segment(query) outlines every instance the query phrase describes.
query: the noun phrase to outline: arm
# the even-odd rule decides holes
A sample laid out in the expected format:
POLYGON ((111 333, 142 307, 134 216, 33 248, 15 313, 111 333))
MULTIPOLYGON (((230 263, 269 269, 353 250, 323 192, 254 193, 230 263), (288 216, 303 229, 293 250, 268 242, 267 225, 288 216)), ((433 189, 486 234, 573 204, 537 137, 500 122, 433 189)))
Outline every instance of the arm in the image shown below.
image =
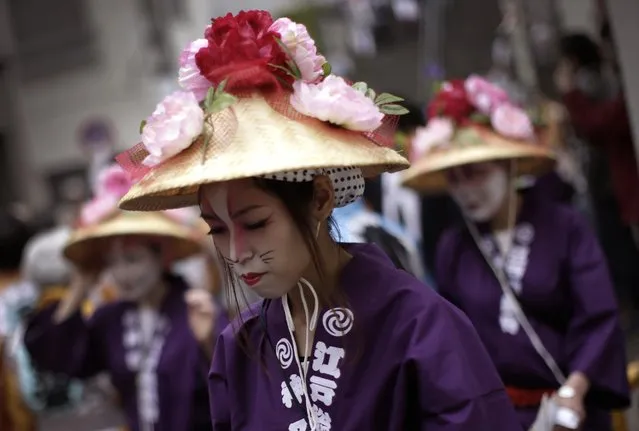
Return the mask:
POLYGON ((407 322, 402 332, 410 332, 410 341, 403 372, 409 399, 416 399, 417 420, 409 418, 409 423, 420 423, 419 429, 431 431, 463 431, 472 429, 498 431, 509 431, 520 429, 520 425, 498 374, 472 325, 460 311, 435 296, 432 301, 437 303, 425 307, 407 322))
POLYGON ((568 269, 570 293, 573 307, 571 319, 566 337, 565 352, 570 374, 567 384, 576 389, 578 396, 587 394, 592 403, 601 408, 621 408, 629 405, 629 391, 626 373, 625 341, 619 323, 617 306, 610 278, 603 254, 595 237, 583 219, 575 214, 570 233, 567 254, 569 261, 568 269))
POLYGON ((625 103, 622 96, 610 101, 595 101, 588 97, 578 90, 573 90, 563 95, 563 102, 570 115, 571 120, 577 132, 593 143, 605 141, 609 141, 610 136, 622 136, 627 135, 630 131, 630 126, 625 103))
POLYGON ((226 368, 225 351, 223 339, 221 335, 216 344, 211 369, 209 375, 209 394, 212 430, 215 431, 231 431, 231 422, 229 401, 228 388, 226 377, 226 368))
POLYGON ((100 322, 104 320, 101 310, 97 311, 91 319, 85 321, 78 308, 63 321, 59 322, 56 318, 57 311, 61 308, 57 304, 53 304, 36 313, 29 319, 24 339, 25 345, 34 363, 40 368, 52 372, 61 373, 78 378, 88 378, 97 374, 106 368, 105 360, 104 341, 100 327, 100 322))

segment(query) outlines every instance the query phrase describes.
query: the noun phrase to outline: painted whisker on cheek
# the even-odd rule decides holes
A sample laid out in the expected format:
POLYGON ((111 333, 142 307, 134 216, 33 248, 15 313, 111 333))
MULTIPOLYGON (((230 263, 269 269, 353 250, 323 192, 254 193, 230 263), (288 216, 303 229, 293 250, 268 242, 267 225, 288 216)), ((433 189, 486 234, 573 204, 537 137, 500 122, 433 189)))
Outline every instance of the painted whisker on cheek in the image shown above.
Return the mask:
POLYGON ((274 250, 269 250, 271 251, 268 251, 259 255, 259 256, 263 263, 267 264, 274 259, 270 256, 274 253, 274 250))

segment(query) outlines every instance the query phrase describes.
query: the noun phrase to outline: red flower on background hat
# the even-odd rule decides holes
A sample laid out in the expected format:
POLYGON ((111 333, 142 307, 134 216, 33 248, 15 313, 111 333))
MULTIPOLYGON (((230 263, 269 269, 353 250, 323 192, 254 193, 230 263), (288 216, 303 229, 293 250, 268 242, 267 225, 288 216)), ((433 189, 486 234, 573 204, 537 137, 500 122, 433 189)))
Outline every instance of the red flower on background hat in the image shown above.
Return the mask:
POLYGON ((449 118, 455 122, 460 123, 468 119, 468 118, 474 110, 474 107, 469 100, 465 87, 465 80, 452 80, 442 84, 441 88, 429 105, 427 111, 428 118, 441 117, 445 117, 449 118))

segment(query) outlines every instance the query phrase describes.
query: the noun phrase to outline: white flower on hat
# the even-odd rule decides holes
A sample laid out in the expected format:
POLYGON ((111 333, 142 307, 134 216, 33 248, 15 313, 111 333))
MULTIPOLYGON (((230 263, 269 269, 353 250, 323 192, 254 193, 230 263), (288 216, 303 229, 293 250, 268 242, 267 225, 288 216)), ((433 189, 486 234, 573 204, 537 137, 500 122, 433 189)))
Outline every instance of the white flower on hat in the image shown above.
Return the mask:
POLYGON ((166 97, 156 108, 154 112, 144 125, 142 131, 142 142, 149 154, 142 163, 147 166, 152 167, 174 156, 190 146, 193 142, 203 131, 204 119, 204 114, 194 94, 190 92, 177 91, 166 97))
POLYGON ((331 74, 318 84, 311 84, 298 80, 293 85, 294 92, 291 96, 290 102, 294 109, 302 114, 343 127, 350 130, 362 132, 372 132, 381 126, 384 115, 373 99, 369 98, 366 94, 352 87, 342 78, 331 74))

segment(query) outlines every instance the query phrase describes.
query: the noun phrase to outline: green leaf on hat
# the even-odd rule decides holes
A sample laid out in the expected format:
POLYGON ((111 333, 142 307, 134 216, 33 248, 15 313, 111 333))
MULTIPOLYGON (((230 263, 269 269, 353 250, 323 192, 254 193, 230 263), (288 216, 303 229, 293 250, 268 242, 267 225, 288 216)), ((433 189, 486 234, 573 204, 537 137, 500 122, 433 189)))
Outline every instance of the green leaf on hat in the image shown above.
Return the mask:
POLYGON ((376 92, 371 88, 369 88, 366 92, 366 97, 367 97, 372 100, 376 100, 376 92))
POLYGON ((353 84, 352 87, 358 91, 359 91, 365 95, 368 89, 368 85, 364 82, 357 82, 353 84))
POLYGON ((322 66, 323 74, 325 77, 330 75, 332 71, 332 67, 329 62, 325 62, 322 66))
POLYGON ((400 105, 396 104, 384 104, 386 105, 381 105, 379 108, 382 113, 389 115, 404 115, 408 113, 409 113, 408 109, 400 105))
POLYGON ((217 88, 213 87, 208 90, 205 100, 204 104, 206 113, 210 114, 219 112, 227 108, 237 102, 237 98, 229 93, 224 92, 227 80, 224 80, 219 84, 217 88))
POLYGON ((297 64, 295 63, 293 54, 291 52, 279 37, 274 37, 277 43, 287 55, 289 59, 286 64, 291 68, 290 71, 296 79, 301 79, 301 72, 297 64))
POLYGON ((471 121, 482 124, 490 124, 491 121, 489 116, 482 113, 476 112, 470 116, 471 121))
POLYGON ((146 125, 147 121, 146 120, 142 120, 139 127, 139 133, 142 134, 143 130, 146 125))
POLYGON ((379 106, 380 105, 392 104, 393 103, 402 102, 406 99, 404 99, 398 96, 393 95, 389 93, 382 93, 376 97, 375 100, 375 104, 379 106))
POLYGON ((228 93, 222 93, 215 98, 212 103, 208 108, 207 113, 216 113, 222 111, 236 103, 238 99, 234 96, 228 93))

